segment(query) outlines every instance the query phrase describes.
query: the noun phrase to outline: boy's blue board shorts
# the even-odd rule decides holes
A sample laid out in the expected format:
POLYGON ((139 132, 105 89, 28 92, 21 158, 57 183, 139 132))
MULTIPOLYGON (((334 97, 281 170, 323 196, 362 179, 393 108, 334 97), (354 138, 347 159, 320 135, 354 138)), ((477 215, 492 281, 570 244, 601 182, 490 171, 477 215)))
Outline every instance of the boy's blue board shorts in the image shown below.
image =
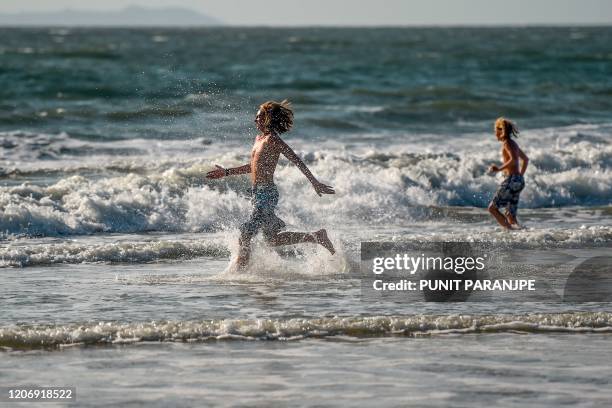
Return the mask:
POLYGON ((266 239, 270 239, 279 233, 286 225, 282 220, 275 215, 274 211, 278 203, 279 195, 277 188, 275 184, 254 185, 251 191, 251 202, 253 206, 253 211, 248 221, 241 226, 240 230, 243 236, 251 237, 255 235, 261 230, 266 239))
POLYGON ((502 182, 493 199, 492 204, 499 209, 506 207, 509 214, 516 218, 520 194, 525 186, 523 175, 517 174, 506 177, 503 182, 502 182))

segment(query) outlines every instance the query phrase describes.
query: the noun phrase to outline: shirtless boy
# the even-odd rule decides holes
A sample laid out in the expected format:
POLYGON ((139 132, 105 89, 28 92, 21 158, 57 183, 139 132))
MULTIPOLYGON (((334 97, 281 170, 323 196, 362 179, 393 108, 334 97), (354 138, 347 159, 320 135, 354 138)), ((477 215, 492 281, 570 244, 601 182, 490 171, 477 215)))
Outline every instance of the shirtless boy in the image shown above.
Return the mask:
POLYGON ((492 173, 501 172, 505 175, 505 179, 501 184, 488 208, 489 211, 501 226, 506 229, 512 229, 513 226, 518 227, 517 215, 517 211, 520 194, 525 186, 524 177, 529 161, 528 157, 521 149, 512 137, 517 137, 519 132, 514 123, 504 118, 499 118, 495 123, 495 133, 497 140, 502 143, 502 151, 501 151, 503 163, 501 167, 494 165, 490 166, 489 171, 492 173), (500 212, 502 207, 508 207, 505 215, 500 212))
POLYGON ((316 243, 322 245, 334 255, 335 251, 325 229, 311 233, 293 232, 280 232, 286 225, 274 212, 278 202, 279 196, 273 177, 281 153, 293 163, 294 163, 310 182, 319 196, 336 193, 333 188, 318 181, 304 163, 290 147, 280 138, 280 134, 289 131, 293 125, 293 112, 288 101, 278 102, 270 101, 261 105, 255 119, 256 126, 261 133, 256 138, 251 154, 250 163, 234 168, 224 168, 217 165, 217 169, 207 173, 207 178, 214 179, 235 175, 250 174, 252 183, 252 197, 253 211, 248 221, 240 227, 241 234, 239 244, 239 252, 237 262, 240 269, 245 269, 249 262, 251 246, 251 240, 261 229, 268 244, 272 246, 279 246, 303 243, 316 243))

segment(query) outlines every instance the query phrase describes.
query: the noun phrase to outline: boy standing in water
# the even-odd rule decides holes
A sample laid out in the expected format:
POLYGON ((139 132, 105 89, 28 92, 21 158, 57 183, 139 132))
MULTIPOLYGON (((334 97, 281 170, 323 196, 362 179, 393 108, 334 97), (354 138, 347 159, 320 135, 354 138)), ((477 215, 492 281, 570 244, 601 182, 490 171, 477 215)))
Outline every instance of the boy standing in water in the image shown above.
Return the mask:
POLYGON ((291 245, 302 243, 316 243, 322 245, 334 255, 335 251, 325 229, 311 233, 291 232, 279 232, 285 227, 285 223, 275 215, 274 211, 279 199, 279 194, 273 179, 274 173, 281 153, 295 164, 311 183, 319 196, 335 193, 333 188, 318 181, 303 162, 289 146, 280 138, 280 134, 287 132, 292 128, 294 115, 289 102, 285 100, 281 103, 270 101, 261 105, 255 119, 255 123, 261 134, 257 136, 251 153, 250 163, 234 168, 227 169, 217 165, 217 169, 207 173, 207 178, 214 179, 219 179, 226 176, 251 174, 253 211, 248 221, 241 226, 240 246, 237 262, 239 268, 244 269, 248 264, 250 256, 250 246, 252 237, 261 229, 267 242, 273 246, 291 245))
POLYGON ((514 226, 518 227, 517 217, 517 208, 521 191, 525 188, 525 184, 523 176, 526 171, 529 160, 527 156, 513 139, 513 136, 518 136, 519 132, 515 124, 504 118, 499 118, 495 123, 495 133, 497 140, 502 143, 502 153, 503 164, 500 168, 496 165, 489 166, 489 173, 503 172, 506 177, 501 184, 489 206, 488 210, 502 227, 509 230, 514 226), (499 210, 503 207, 508 207, 505 216, 499 210), (522 163, 519 171, 519 164, 522 159, 522 163))

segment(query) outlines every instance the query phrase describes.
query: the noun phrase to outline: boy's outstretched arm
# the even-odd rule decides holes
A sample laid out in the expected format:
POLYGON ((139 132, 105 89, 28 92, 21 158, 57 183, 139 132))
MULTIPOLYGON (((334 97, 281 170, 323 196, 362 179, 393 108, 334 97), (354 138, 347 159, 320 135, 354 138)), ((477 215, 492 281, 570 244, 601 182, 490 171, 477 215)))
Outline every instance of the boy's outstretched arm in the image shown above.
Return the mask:
POLYGON ((247 174, 251 172, 251 164, 250 163, 234 168, 224 168, 218 165, 215 165, 216 169, 207 173, 205 178, 214 179, 219 179, 228 176, 236 175, 247 174))
POLYGON ((521 169, 520 171, 521 175, 524 175, 527 169, 529 163, 529 159, 527 155, 519 147, 518 151, 520 159, 522 160, 521 169))
POLYGON ((280 137, 276 137, 275 142, 279 148, 281 153, 289 160, 296 165, 301 172, 306 176, 313 186, 317 194, 321 196, 324 194, 335 194, 333 187, 324 184, 319 182, 314 176, 305 164, 299 157, 280 137))

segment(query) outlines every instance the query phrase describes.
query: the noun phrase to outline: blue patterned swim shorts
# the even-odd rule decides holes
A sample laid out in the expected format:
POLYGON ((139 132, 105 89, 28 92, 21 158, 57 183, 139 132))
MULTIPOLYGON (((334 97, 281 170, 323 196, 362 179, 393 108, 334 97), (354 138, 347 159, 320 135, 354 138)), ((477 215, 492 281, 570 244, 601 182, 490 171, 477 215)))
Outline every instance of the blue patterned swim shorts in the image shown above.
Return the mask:
POLYGON ((279 195, 277 188, 274 184, 266 184, 253 186, 251 193, 251 201, 253 205, 253 211, 248 221, 242 225, 240 229, 242 234, 251 237, 257 234, 261 229, 267 240, 273 237, 281 231, 285 227, 285 223, 275 215, 274 211, 278 203, 279 195))
POLYGON ((506 207, 508 212, 514 217, 516 217, 520 194, 524 188, 525 184, 523 176, 519 174, 515 174, 507 177, 502 182, 493 199, 492 204, 499 209, 506 207))

